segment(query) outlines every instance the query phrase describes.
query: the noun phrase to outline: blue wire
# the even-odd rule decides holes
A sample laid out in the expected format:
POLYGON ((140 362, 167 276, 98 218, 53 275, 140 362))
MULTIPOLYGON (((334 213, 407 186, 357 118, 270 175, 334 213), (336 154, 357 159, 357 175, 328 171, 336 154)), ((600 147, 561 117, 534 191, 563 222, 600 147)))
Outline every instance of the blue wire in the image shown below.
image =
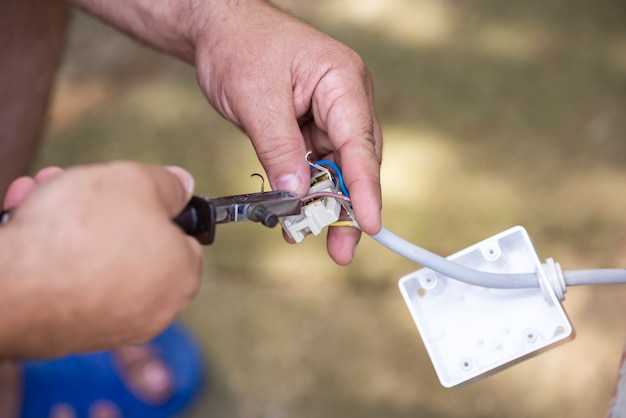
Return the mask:
POLYGON ((341 169, 333 162, 329 160, 320 160, 315 163, 321 166, 327 166, 331 168, 335 173, 340 188, 342 192, 345 196, 350 197, 349 193, 345 185, 342 174, 341 169))

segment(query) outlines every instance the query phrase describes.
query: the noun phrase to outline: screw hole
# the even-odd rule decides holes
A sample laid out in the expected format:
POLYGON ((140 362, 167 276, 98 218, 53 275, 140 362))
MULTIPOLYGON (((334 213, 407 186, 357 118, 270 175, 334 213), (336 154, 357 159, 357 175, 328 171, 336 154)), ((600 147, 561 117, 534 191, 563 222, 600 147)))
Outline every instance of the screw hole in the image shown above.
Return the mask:
POLYGON ((460 366, 461 370, 466 372, 471 370, 473 366, 471 360, 465 359, 461 361, 460 366))
POLYGON ((538 336, 535 330, 526 330, 525 332, 524 330, 523 336, 524 340, 528 343, 533 343, 537 341, 538 337, 538 336))
POLYGON ((436 287, 437 285, 438 280, 436 276, 432 273, 428 273, 420 277, 420 281, 421 285, 424 289, 432 289, 436 287))
POLYGON ((483 257, 488 260, 491 261, 497 260, 501 255, 501 251, 500 247, 496 244, 491 244, 482 249, 483 257))

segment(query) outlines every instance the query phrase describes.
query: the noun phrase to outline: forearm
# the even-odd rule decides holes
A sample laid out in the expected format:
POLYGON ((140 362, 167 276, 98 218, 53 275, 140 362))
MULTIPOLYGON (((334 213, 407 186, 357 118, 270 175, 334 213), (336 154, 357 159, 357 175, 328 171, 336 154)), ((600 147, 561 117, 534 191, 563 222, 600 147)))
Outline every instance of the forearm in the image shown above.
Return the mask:
POLYGON ((249 3, 266 4, 266 0, 251 0, 244 2, 229 0, 135 0, 118 1, 104 0, 66 0, 69 4, 91 14, 155 48, 177 57, 191 64, 195 62, 196 43, 201 39, 206 40, 206 30, 212 27, 214 21, 223 21, 225 16, 241 9, 245 9, 249 3))
POLYGON ((84 11, 156 48, 178 57, 188 62, 193 62, 193 46, 188 31, 188 10, 192 1, 158 0, 160 1, 140 0, 113 1, 109 0, 67 0, 67 3, 84 11))

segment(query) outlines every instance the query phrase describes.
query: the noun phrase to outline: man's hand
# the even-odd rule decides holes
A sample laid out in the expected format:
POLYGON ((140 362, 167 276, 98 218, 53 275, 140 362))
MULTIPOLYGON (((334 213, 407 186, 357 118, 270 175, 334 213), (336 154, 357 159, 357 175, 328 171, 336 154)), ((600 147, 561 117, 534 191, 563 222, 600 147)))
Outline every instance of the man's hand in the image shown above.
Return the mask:
MULTIPOLYGON (((313 151, 312 159, 332 159, 341 166, 347 187, 350 192, 357 221, 365 233, 376 234, 381 228, 380 166, 382 149, 382 137, 374 109, 372 83, 368 72, 359 56, 344 45, 262 1, 217 2, 208 18, 197 15, 196 64, 199 81, 210 102, 225 117, 242 128, 250 137, 260 160, 266 170, 273 188, 304 194, 309 188, 310 170, 304 158, 307 151, 313 151)), ((328 241, 329 254, 339 264, 348 264, 352 259, 360 235, 359 231, 346 228, 331 228, 328 241)))
POLYGON ((0 357, 48 356, 77 351, 101 349, 145 341, 164 329, 190 301, 198 288, 202 259, 201 247, 194 239, 185 235, 171 220, 182 210, 192 193, 193 180, 189 174, 178 168, 167 169, 130 163, 112 163, 74 168, 63 172, 59 169, 42 172, 34 179, 22 178, 13 183, 4 202, 9 206, 17 207, 9 223, 0 227, 0 264, 3 268, 0 284, 3 300, 0 310, 0 357))
MULTIPOLYGON (((378 233, 381 227, 381 195, 379 174, 382 150, 382 137, 374 109, 372 81, 364 64, 357 54, 339 42, 274 7, 264 0, 167 1, 129 0, 114 7, 104 0, 68 0, 69 2, 156 47, 195 65, 200 85, 211 104, 226 118, 242 128, 250 137, 260 160, 266 170, 273 188, 305 194, 308 188, 310 172, 304 157, 308 150, 313 151, 313 158, 331 159, 341 166, 352 199, 355 215, 362 230, 369 234, 378 233)), ((329 254, 339 264, 348 264, 353 257, 361 232, 350 228, 331 228, 328 241, 329 254)))

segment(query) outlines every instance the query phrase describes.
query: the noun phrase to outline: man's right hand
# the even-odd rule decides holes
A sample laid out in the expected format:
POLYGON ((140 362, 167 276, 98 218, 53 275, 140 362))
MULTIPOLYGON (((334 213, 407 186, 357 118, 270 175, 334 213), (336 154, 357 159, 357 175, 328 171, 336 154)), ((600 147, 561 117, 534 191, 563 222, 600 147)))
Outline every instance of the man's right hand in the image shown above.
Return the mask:
POLYGON ((46 180, 22 178, 10 188, 5 201, 12 206, 18 206, 8 223, 0 228, 0 358, 46 357, 81 351, 105 349, 146 341, 164 329, 191 300, 198 289, 202 263, 202 247, 192 238, 186 235, 171 221, 184 207, 193 192, 193 178, 180 168, 166 168, 123 162, 106 164, 77 167, 56 173, 46 180))

